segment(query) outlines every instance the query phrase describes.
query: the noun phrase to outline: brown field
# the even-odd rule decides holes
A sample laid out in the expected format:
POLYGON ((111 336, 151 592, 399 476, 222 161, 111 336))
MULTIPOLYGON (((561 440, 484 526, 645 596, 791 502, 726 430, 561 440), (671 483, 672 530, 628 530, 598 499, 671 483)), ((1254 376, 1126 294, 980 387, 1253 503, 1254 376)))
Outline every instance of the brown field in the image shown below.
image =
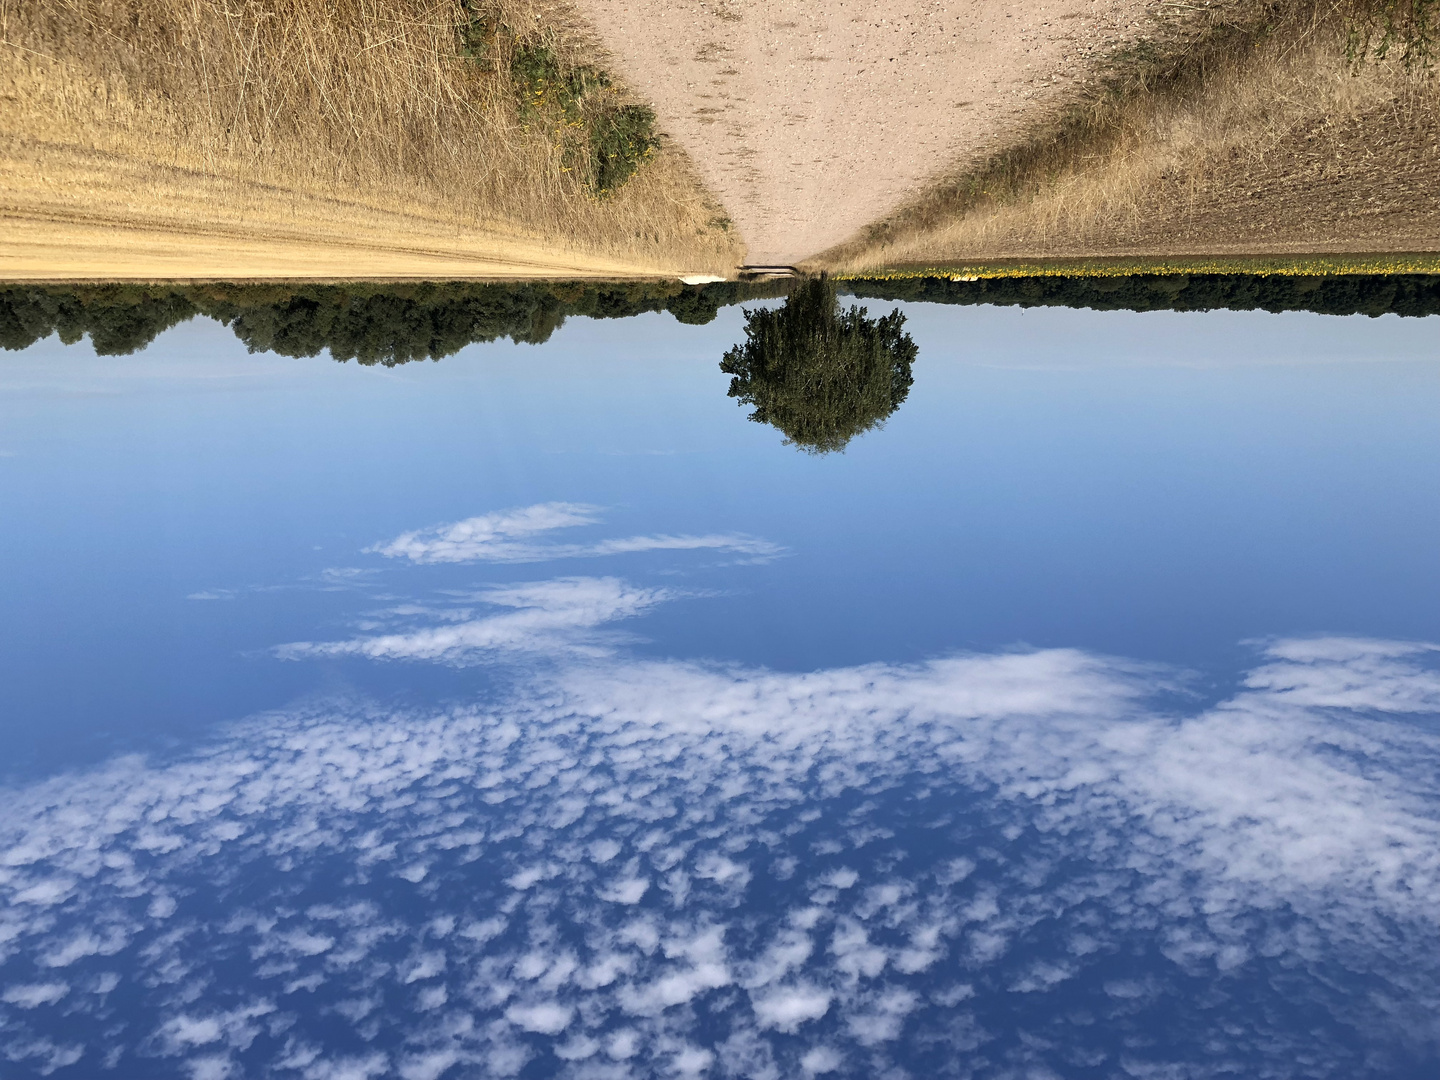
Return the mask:
POLYGON ((1282 14, 1269 7, 1248 25, 1219 26, 1211 38, 1189 43, 1166 62, 1121 80, 1120 88, 1037 128, 1028 140, 972 169, 960 169, 895 212, 808 264, 845 273, 1012 258, 1440 251, 1440 81, 1421 70, 1406 70, 1395 51, 1387 60, 1354 65, 1346 59, 1346 17, 1334 8, 1303 7, 1282 14))
MULTIPOLYGON (((458 45, 464 12, 458 4, 403 0, 363 0, 339 6, 318 0, 0 0, 0 276, 8 279, 471 277, 631 275, 729 272, 742 257, 736 240, 680 150, 668 144, 614 195, 598 199, 566 162, 547 123, 520 116, 507 68, 463 58, 458 45)), ((487 13, 541 35, 561 55, 584 57, 592 48, 563 9, 539 0, 487 0, 487 13)))

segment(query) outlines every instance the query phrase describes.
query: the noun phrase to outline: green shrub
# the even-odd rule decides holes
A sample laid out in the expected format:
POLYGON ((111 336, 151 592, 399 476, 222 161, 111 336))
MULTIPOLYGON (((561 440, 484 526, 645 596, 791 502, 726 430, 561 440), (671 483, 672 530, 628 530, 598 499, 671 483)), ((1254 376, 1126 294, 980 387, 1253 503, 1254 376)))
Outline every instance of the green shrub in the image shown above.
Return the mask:
POLYGON ((587 95, 610 88, 610 81, 604 73, 589 67, 565 67, 548 45, 531 43, 516 45, 510 67, 511 76, 522 115, 557 113, 567 122, 583 122, 587 95))
POLYGON ((604 111, 589 127, 592 185, 597 194, 602 196, 608 194, 626 182, 659 147, 659 140, 655 132, 655 113, 647 106, 630 104, 604 111))
POLYGON ((567 63, 547 41, 521 37, 482 12, 467 0, 460 42, 460 53, 490 71, 508 69, 520 117, 543 126, 562 148, 565 168, 581 172, 596 197, 608 196, 631 178, 659 147, 654 111, 643 105, 623 103, 606 72, 590 66, 567 63))

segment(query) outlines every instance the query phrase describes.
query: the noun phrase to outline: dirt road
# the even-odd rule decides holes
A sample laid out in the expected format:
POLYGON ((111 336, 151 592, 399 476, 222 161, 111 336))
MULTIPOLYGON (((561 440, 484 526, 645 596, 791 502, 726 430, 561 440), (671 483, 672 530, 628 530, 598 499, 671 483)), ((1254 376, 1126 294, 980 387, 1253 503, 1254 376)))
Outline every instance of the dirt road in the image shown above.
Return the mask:
POLYGON ((643 266, 575 251, 559 251, 526 236, 464 226, 433 213, 418 201, 405 213, 358 199, 345 200, 92 152, 38 144, 17 147, 0 143, 0 280, 46 280, 489 279, 653 276, 686 271, 643 266))
POLYGON ((747 242, 750 264, 792 264, 832 246, 885 213, 945 167, 984 152, 1085 75, 1088 59, 1131 34, 1144 9, 1140 0, 823 0, 576 0, 629 82, 657 108, 663 126, 688 151, 747 242))
POLYGON ((450 246, 441 241, 429 248, 412 236, 399 243, 381 238, 324 237, 312 234, 288 236, 262 229, 250 234, 220 227, 208 232, 191 224, 175 228, 140 226, 131 221, 90 218, 71 221, 0 214, 0 228, 6 236, 0 248, 0 281, 213 281, 490 280, 646 277, 646 269, 614 263, 568 259, 562 254, 511 244, 501 237, 476 234, 450 246))

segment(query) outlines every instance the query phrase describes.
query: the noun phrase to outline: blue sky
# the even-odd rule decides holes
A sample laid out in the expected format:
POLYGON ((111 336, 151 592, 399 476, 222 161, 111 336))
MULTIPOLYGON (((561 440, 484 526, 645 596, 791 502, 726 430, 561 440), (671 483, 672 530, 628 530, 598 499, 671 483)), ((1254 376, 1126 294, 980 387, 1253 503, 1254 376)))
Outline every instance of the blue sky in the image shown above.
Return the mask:
MULTIPOLYGON (((907 309, 920 350, 912 396, 886 426, 827 459, 798 454, 727 398, 717 358, 741 333, 736 309, 697 329, 658 315, 616 322, 570 321, 546 346, 477 345, 448 360, 387 370, 246 353, 223 328, 201 320, 172 330, 139 356, 102 359, 52 340, 0 359, 0 492, 10 525, 0 542, 6 564, 3 695, 14 762, 54 763, 188 733, 354 679, 368 691, 432 693, 432 685, 343 667, 301 672, 257 658, 278 641, 308 639, 353 617, 361 579, 385 580, 387 560, 365 548, 409 530, 540 503, 571 502, 603 508, 603 524, 576 528, 568 543, 630 533, 746 534, 791 553, 760 567, 694 552, 635 553, 615 565, 720 594, 656 611, 643 630, 653 655, 704 656, 796 670, 1018 645, 1071 646, 1198 667, 1226 679, 1242 639, 1320 631, 1433 639, 1439 610, 1440 430, 1433 320, 917 307, 907 309)), ((519 567, 435 568, 427 583, 438 588, 525 579, 519 567)))
POLYGON ((717 358, 741 332, 735 311, 700 329, 655 316, 618 323, 570 322, 543 348, 494 345, 395 371, 245 354, 220 327, 190 323, 133 358, 103 359, 50 342, 0 360, 0 501, 5 508, 0 736, 9 775, 0 806, 0 1025, 7 1076, 458 1080, 459 1076, 631 1080, 659 1077, 1424 1077, 1440 1058, 1440 786, 1438 412, 1433 321, 910 308, 920 354, 912 396, 889 423, 831 458, 800 455, 726 399, 717 358))
POLYGON ((443 704, 404 707, 351 693, 316 696, 227 727, 185 752, 120 758, 11 790, 0 812, 0 1014, 15 1075, 124 1075, 434 1080, 464 1076, 620 1080, 668 1076, 1168 1076, 1425 1077, 1440 1057, 1435 896, 1440 895, 1440 646, 1353 637, 1305 637, 1253 645, 1234 692, 1206 705, 1184 670, 1071 649, 1022 649, 802 672, 639 655, 623 628, 665 606, 710 599, 679 586, 641 587, 615 575, 543 577, 559 562, 678 547, 777 561, 788 553, 734 535, 615 537, 583 552, 554 538, 598 516, 574 504, 544 504, 399 535, 375 546, 400 580, 338 640, 287 642, 268 650, 272 661, 297 667, 336 659, 423 672, 490 668, 504 685, 443 704), (533 580, 473 590, 407 588, 428 568, 493 562, 525 565, 533 580))

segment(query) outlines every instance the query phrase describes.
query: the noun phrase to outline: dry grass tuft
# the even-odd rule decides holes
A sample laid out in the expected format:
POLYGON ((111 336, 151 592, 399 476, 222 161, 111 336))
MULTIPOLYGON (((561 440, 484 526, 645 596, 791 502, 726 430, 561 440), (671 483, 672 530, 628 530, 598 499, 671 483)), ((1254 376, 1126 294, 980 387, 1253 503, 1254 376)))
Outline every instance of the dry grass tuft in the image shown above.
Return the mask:
MULTIPOLYGON (((596 198, 545 125, 521 117, 506 65, 478 63, 461 55, 462 34, 472 15, 455 0, 87 0, 0 0, 0 131, 13 173, 38 160, 29 182, 9 185, 41 203, 46 172, 69 186, 53 196, 80 214, 88 201, 125 204, 141 219, 227 217, 224 205, 175 210, 176 177, 232 180, 269 191, 275 204, 248 210, 271 225, 289 199, 313 216, 328 200, 348 214, 416 215, 435 225, 494 230, 571 252, 587 252, 639 267, 731 270, 739 260, 734 240, 679 149, 665 145, 632 180, 608 198, 596 198), (90 172, 66 163, 83 156, 90 172), (147 168, 154 182, 136 179, 147 168)), ((483 14, 544 42, 560 54, 594 63, 596 51, 567 7, 556 0, 483 0, 483 14)))
POLYGON ((1045 122, 1018 146, 940 183, 887 219, 815 260, 815 268, 850 274, 917 265, 937 266, 992 259, 1191 254, 1440 250, 1440 95, 1435 78, 1395 57, 1356 65, 1347 56, 1348 17, 1339 7, 1304 2, 1285 8, 1271 4, 1236 4, 1115 61, 1111 71, 1088 100, 1045 122))

